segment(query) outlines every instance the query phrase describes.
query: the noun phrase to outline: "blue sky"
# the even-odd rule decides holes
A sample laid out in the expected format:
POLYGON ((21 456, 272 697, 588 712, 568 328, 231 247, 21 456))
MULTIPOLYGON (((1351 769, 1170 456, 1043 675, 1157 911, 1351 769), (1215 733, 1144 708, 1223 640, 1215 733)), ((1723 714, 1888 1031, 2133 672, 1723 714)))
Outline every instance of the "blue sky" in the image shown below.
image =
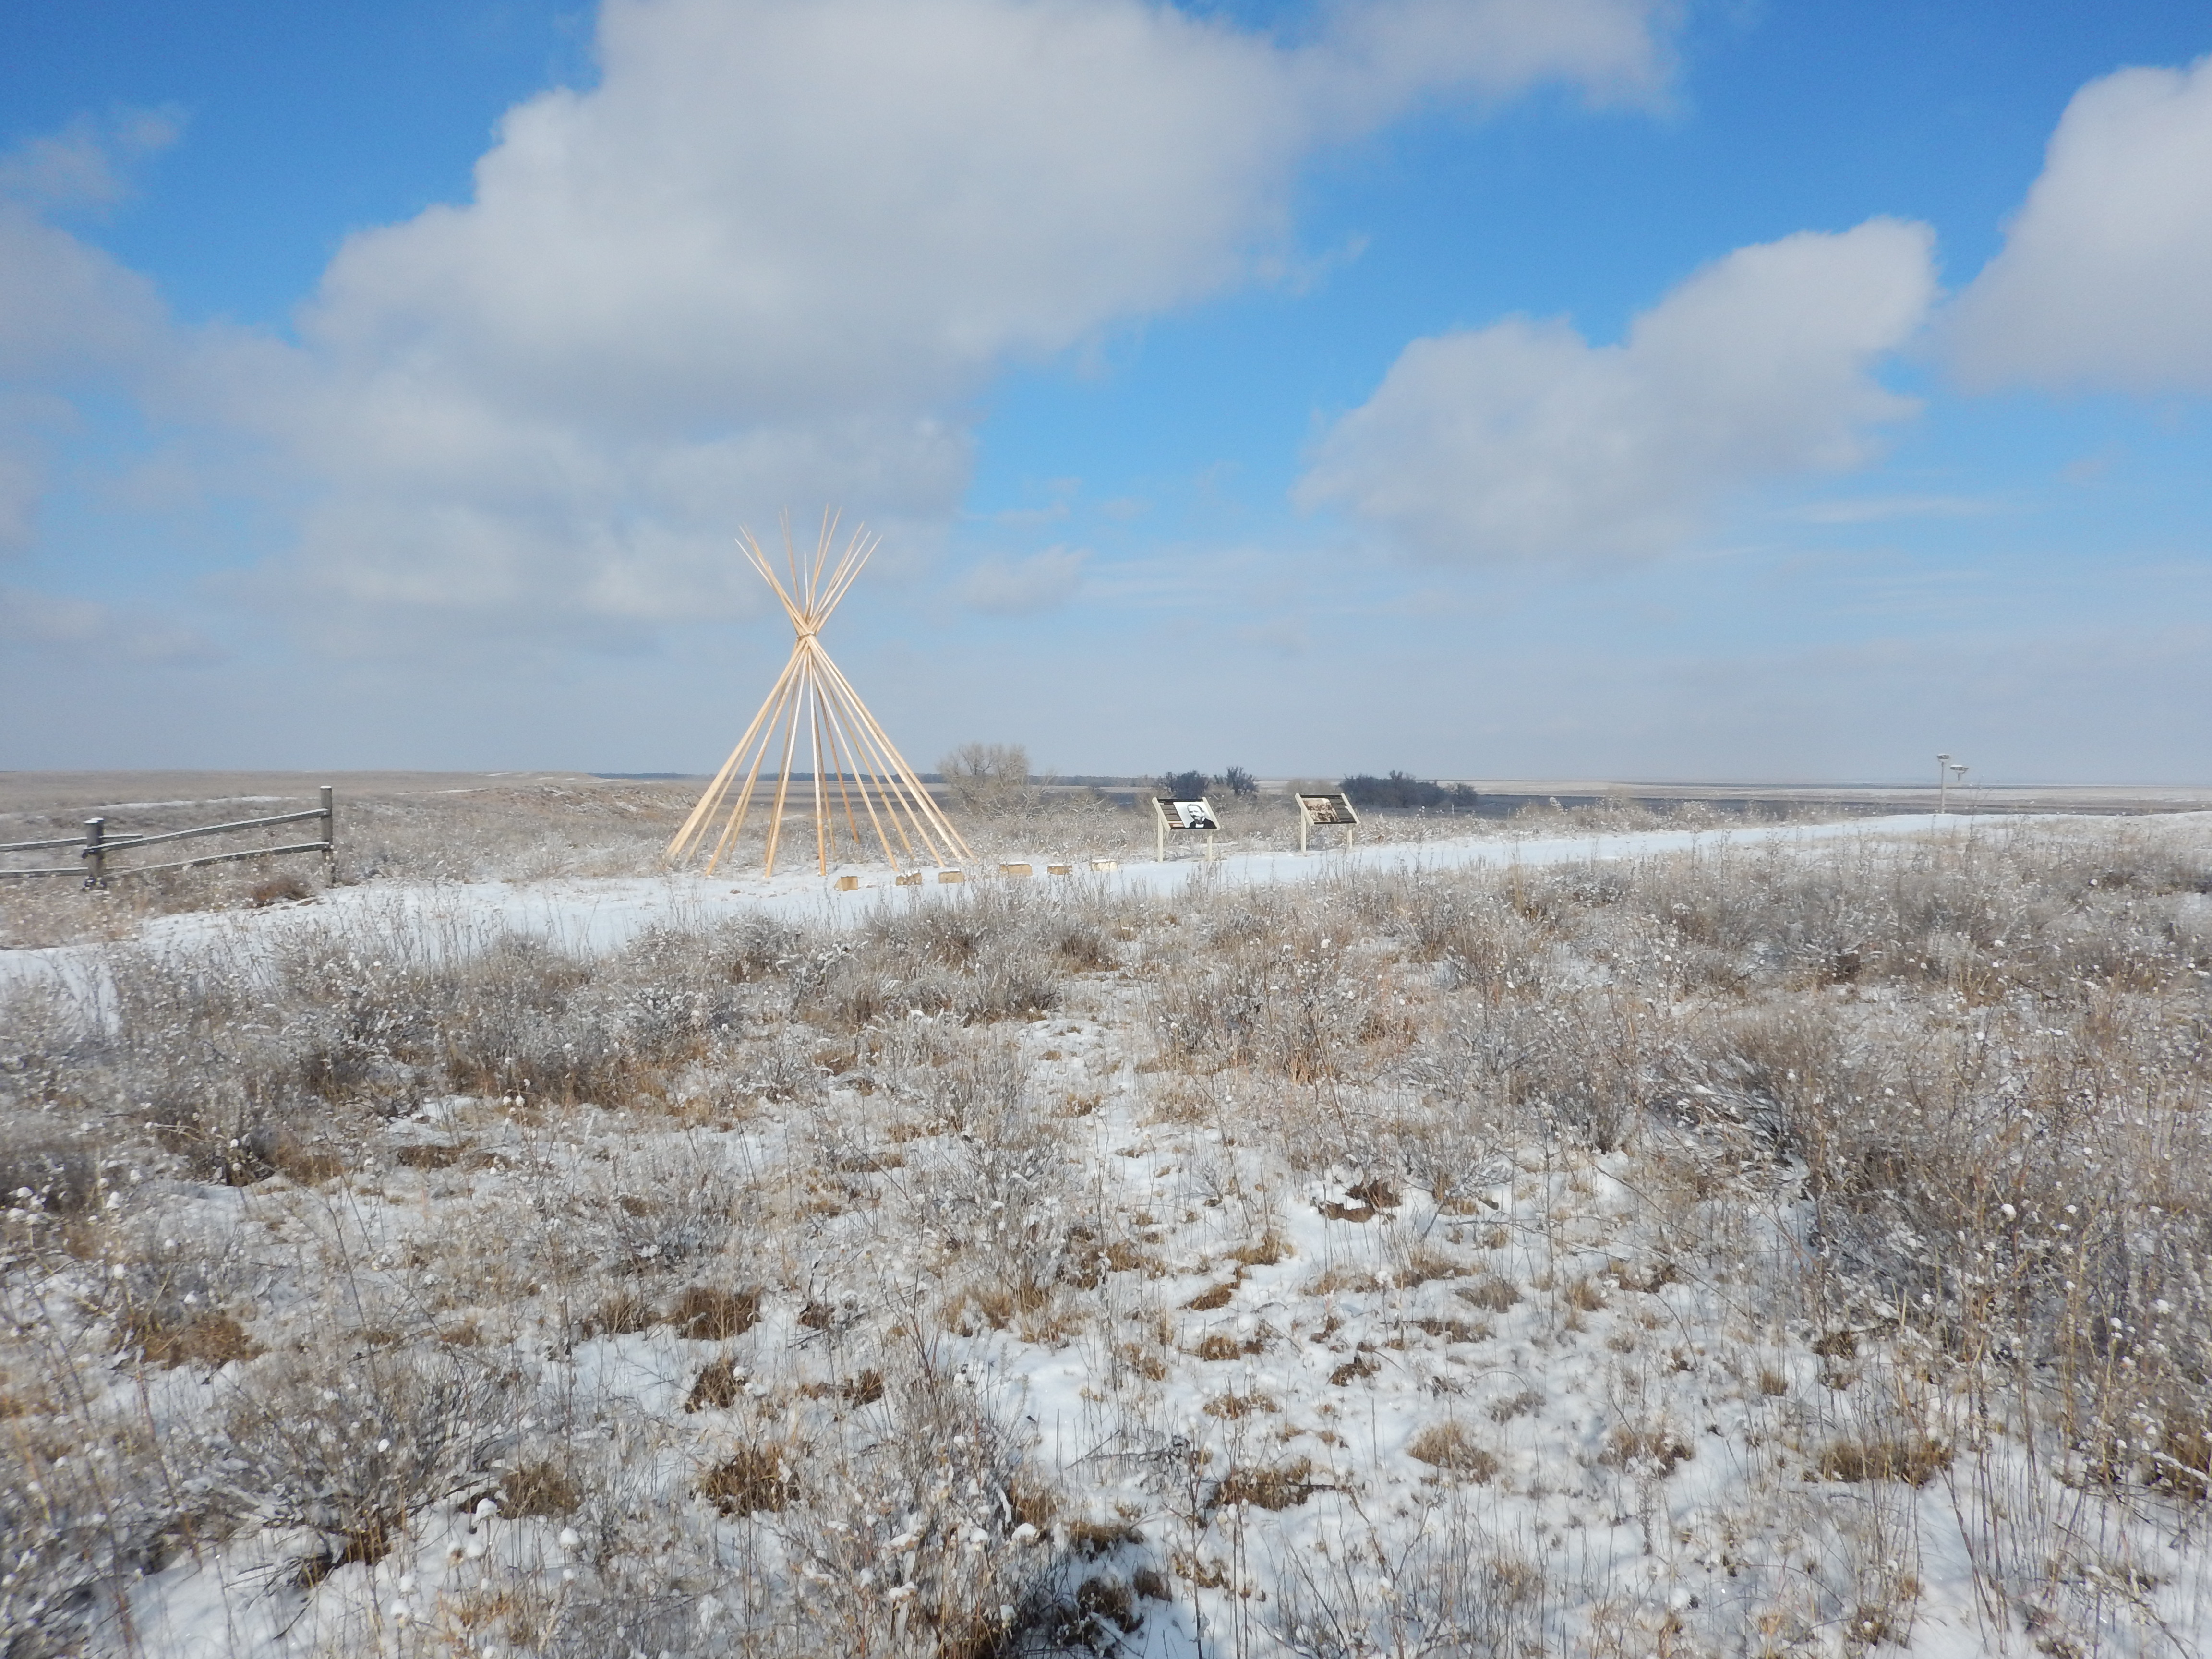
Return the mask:
POLYGON ((836 501, 885 541, 826 641, 918 765, 964 738, 1024 742, 1038 762, 1079 773, 1244 764, 1265 775, 1406 768, 1434 776, 1917 778, 1947 749, 1989 781, 2204 781, 2212 775, 2212 18, 2195 4, 1657 4, 1655 0, 1358 0, 1176 9, 1108 0, 634 0, 604 7, 446 4, 13 7, 0 38, 0 767, 417 766, 709 770, 749 718, 789 645, 729 541, 836 501))

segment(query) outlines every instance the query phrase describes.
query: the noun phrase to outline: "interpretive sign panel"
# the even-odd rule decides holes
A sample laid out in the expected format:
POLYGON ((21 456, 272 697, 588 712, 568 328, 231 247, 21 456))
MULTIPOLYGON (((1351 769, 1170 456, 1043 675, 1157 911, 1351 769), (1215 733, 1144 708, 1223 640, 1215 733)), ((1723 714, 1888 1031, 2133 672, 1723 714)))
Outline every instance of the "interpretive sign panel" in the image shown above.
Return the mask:
POLYGON ((1158 797, 1154 799, 1157 823, 1157 856, 1164 860, 1167 838, 1170 833, 1197 832, 1206 834, 1208 858, 1212 858, 1212 837, 1220 829, 1218 815, 1206 799, 1182 799, 1158 797))
POLYGON ((1297 795, 1300 813, 1300 852, 1308 851, 1308 837, 1310 828, 1335 826, 1343 829, 1346 850, 1352 844, 1353 828, 1359 823, 1359 817, 1347 793, 1300 793, 1297 795))

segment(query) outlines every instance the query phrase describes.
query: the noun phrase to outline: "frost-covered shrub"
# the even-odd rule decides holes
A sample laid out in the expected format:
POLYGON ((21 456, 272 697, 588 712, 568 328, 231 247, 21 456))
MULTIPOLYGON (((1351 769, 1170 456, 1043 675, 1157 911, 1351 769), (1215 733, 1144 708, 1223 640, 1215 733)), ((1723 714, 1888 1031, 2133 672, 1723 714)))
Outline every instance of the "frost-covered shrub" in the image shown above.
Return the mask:
POLYGON ((90 1424, 49 1393, 33 1404, 17 1401, 6 1434, 0 1434, 0 1651, 33 1659, 84 1651, 89 1626, 112 1616, 118 1594, 142 1574, 157 1571, 191 1546, 196 1536, 221 1537, 228 1526, 191 1510, 198 1490, 185 1470, 176 1480, 165 1474, 152 1435, 126 1421, 90 1424))
POLYGON ((994 1324, 1043 1306, 1079 1255, 1097 1251, 1071 1236, 1079 1221, 1064 1148, 1028 1094, 1028 1066, 1011 1043, 971 1042, 962 1060, 939 1070, 944 1088, 933 1103, 936 1120, 951 1132, 909 1143, 901 1189, 907 1224, 945 1254, 948 1269, 994 1324))
POLYGON ((386 1350, 350 1357, 314 1352, 276 1354, 238 1376, 223 1392, 222 1425, 210 1433, 207 1454, 222 1474, 219 1497, 238 1513, 270 1527, 305 1528, 317 1536, 319 1546, 299 1562, 307 1583, 348 1563, 375 1563, 393 1546, 416 1512, 493 1479, 515 1434, 514 1385, 466 1349, 432 1346, 386 1350))
POLYGON ((1217 939, 1188 964, 1169 958, 1158 973, 1150 1013, 1166 1057, 1182 1068, 1209 1073, 1243 1066, 1298 1084, 1373 1074, 1382 1057, 1401 1043, 1410 1030, 1393 969, 1351 938, 1349 918, 1332 922, 1290 917, 1217 939))

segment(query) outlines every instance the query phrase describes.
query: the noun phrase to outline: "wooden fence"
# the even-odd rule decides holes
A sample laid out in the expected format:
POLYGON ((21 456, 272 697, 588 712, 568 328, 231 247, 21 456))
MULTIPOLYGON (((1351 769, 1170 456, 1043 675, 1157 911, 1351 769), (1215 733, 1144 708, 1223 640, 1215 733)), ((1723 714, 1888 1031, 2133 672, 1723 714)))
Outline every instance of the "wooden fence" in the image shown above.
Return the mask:
POLYGON ((0 868, 0 878, 82 876, 86 890, 103 888, 112 876, 149 873, 244 860, 313 852, 323 854, 326 873, 335 875, 335 820, 332 787, 321 787, 319 806, 307 811, 149 835, 137 834, 107 835, 105 817, 88 819, 82 836, 0 845, 0 855, 70 847, 78 848, 78 865, 20 869, 0 868), (318 820, 322 827, 322 839, 272 847, 254 847, 152 864, 110 864, 114 854, 133 853, 160 843, 318 820))

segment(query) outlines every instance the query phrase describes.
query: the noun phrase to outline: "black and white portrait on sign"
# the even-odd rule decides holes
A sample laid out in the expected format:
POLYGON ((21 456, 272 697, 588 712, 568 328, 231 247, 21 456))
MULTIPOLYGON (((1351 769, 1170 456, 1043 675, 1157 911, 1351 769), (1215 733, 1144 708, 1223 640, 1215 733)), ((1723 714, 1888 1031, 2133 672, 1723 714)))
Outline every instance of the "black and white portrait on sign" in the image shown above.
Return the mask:
POLYGON ((1202 799, 1195 800, 1176 800, 1164 803, 1171 828, 1187 830, 1217 831, 1219 828, 1218 821, 1208 801, 1202 799))

